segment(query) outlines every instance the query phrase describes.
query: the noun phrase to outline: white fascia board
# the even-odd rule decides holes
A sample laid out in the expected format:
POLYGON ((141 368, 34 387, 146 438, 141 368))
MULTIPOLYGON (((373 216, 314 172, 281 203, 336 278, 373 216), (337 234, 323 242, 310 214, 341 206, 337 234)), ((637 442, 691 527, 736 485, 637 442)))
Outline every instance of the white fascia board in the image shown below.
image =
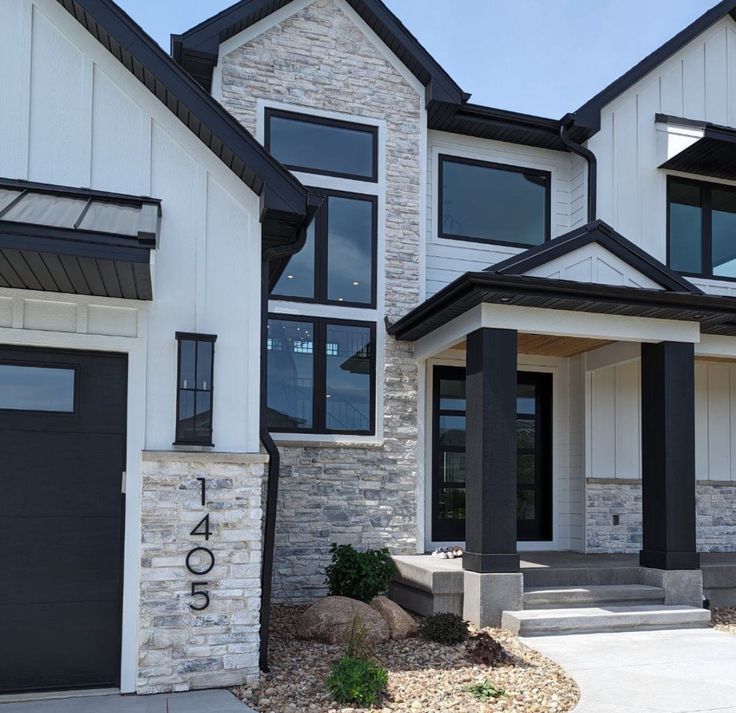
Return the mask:
POLYGON ((574 311, 492 304, 482 304, 482 327, 513 329, 522 332, 546 335, 639 342, 677 341, 695 343, 700 341, 699 324, 694 322, 603 314, 574 311))
POLYGON ((440 353, 464 340, 467 335, 483 326, 482 315, 482 305, 477 305, 461 315, 416 341, 414 353, 415 359, 421 361, 440 353))
POLYGON ((731 358, 736 359, 736 337, 717 335, 709 335, 707 334, 702 336, 700 341, 695 347, 695 356, 702 356, 726 358, 731 358))

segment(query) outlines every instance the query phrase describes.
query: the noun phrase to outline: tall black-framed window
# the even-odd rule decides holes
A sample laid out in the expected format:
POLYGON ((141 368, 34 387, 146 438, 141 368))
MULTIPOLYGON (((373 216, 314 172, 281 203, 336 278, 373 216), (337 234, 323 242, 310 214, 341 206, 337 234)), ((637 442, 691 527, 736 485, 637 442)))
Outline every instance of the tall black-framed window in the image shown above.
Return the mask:
POLYGON ((439 155, 438 236, 442 238, 506 245, 526 248, 541 244, 551 237, 551 172, 519 167, 448 155, 439 155))
POLYGON ((212 437, 212 422, 214 355, 215 335, 176 332, 178 346, 176 438, 173 445, 190 445, 213 446, 212 437))
POLYGON ((269 318, 266 350, 268 362, 268 426, 273 432, 373 435, 375 431, 375 348, 376 328, 374 323, 272 314, 269 318))
POLYGON ((667 231, 668 235, 667 254, 669 268, 686 275, 701 276, 732 280, 736 279, 736 187, 669 176, 667 191, 667 231))
POLYGON ((267 150, 291 170, 375 182, 378 176, 378 136, 377 127, 358 123, 337 120, 275 109, 266 109, 264 143, 267 150))
POLYGON ((271 294, 271 298, 288 300, 370 308, 376 306, 377 220, 377 197, 342 191, 310 189, 325 196, 325 200, 308 228, 305 246, 291 258, 271 294))

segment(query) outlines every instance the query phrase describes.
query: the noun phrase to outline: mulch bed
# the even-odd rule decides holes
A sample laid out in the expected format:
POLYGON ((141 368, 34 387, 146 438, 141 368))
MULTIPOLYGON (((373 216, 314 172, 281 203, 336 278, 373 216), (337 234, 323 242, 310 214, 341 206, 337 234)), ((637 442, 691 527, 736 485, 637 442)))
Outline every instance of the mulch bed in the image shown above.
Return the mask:
POLYGON ((736 608, 721 608, 712 610, 712 615, 711 624, 714 628, 732 633, 736 633, 736 608))
MULTIPOLYGON (((388 696, 374 711, 424 713, 485 713, 496 711, 523 713, 561 713, 572 710, 578 701, 579 693, 575 682, 556 664, 520 643, 517 638, 505 631, 488 629, 486 631, 502 644, 514 663, 493 668, 473 663, 469 656, 474 640, 454 646, 445 646, 414 638, 382 644, 374 648, 372 654, 376 661, 388 670, 388 696), (507 696, 491 702, 479 702, 466 690, 468 686, 487 680, 505 691, 507 696)), ((259 713, 350 713, 357 709, 335 704, 325 686, 330 667, 343 653, 344 647, 294 639, 298 618, 306 607, 274 607, 269 655, 270 671, 255 685, 235 689, 235 693, 259 713)))

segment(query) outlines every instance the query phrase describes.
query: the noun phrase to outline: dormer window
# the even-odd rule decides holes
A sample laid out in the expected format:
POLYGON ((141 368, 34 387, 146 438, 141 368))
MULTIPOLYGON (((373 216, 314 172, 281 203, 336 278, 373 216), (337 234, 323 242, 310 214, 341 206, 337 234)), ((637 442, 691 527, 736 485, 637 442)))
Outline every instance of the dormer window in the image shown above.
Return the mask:
POLYGON ((719 184, 695 181, 676 177, 668 177, 668 264, 670 268, 686 275, 701 276, 719 279, 736 279, 736 188, 719 184))
POLYGON ((509 166, 453 156, 440 155, 439 160, 439 199, 438 234, 440 238, 509 245, 526 248, 541 244, 550 237, 550 199, 551 174, 545 171, 509 166))

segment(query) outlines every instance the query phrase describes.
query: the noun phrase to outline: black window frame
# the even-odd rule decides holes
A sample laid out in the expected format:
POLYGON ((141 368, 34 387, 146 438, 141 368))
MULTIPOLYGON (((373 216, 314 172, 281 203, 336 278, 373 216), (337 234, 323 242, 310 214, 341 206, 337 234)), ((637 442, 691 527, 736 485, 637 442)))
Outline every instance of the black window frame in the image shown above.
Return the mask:
MULTIPOLYGON (((376 386, 377 378, 376 369, 377 331, 375 322, 303 315, 293 315, 269 311, 268 320, 309 323, 313 325, 312 374, 312 428, 306 429, 268 428, 275 433, 362 436, 374 436, 376 428, 376 386), (330 429, 326 428, 326 378, 327 374, 326 363, 326 343, 327 325, 350 326, 369 329, 372 348, 370 353, 369 420, 369 430, 352 430, 330 429)), ((267 363, 264 368, 268 368, 268 347, 264 344, 267 363)), ((266 393, 266 404, 268 407, 268 393, 266 393)))
POLYGON ((218 335, 187 332, 175 332, 177 343, 177 360, 176 383, 177 394, 176 403, 176 424, 174 446, 199 446, 214 447, 213 436, 214 386, 215 343, 218 335), (196 393, 209 393, 210 399, 209 422, 207 430, 209 437, 200 439, 184 437, 180 417, 180 399, 182 391, 193 392, 194 396, 195 412, 194 416, 196 419, 196 393), (194 364, 195 382, 195 387, 191 389, 181 387, 181 363, 182 353, 181 346, 184 341, 195 341, 195 360, 194 364), (198 354, 197 346, 199 342, 211 343, 210 376, 209 380, 210 386, 209 390, 196 388, 196 381, 198 354))
POLYGON ((370 134, 373 140, 371 173, 369 177, 351 173, 323 170, 290 164, 283 164, 288 168, 293 171, 343 178, 359 181, 374 183, 378 183, 378 127, 374 125, 340 120, 274 108, 266 108, 264 114, 264 145, 267 151, 271 151, 271 117, 277 117, 324 126, 352 130, 370 134))
POLYGON ((310 187, 309 191, 325 198, 314 218, 314 297, 285 296, 277 294, 275 285, 269 299, 310 304, 322 304, 369 309, 375 309, 377 302, 377 281, 378 235, 378 196, 346 191, 310 187), (334 197, 365 201, 371 203, 372 211, 371 255, 371 302, 358 302, 334 300, 328 299, 329 251, 329 197, 334 197))
POLYGON ((445 162, 457 163, 503 171, 546 178, 545 197, 545 221, 544 240, 538 244, 543 244, 551 239, 551 194, 552 172, 546 170, 499 163, 449 154, 438 154, 438 189, 437 234, 438 238, 491 245, 497 245, 527 249, 537 246, 531 244, 466 236, 444 232, 443 227, 444 221, 443 198, 443 175, 445 162))
POLYGON ((699 277, 721 281, 736 282, 736 277, 716 275, 713 272, 712 245, 712 189, 722 190, 736 194, 736 186, 676 176, 668 175, 666 191, 666 256, 667 266, 678 274, 688 277, 699 277), (702 238, 701 251, 701 265, 703 269, 699 272, 678 270, 671 266, 671 218, 672 186, 673 182, 697 187, 700 191, 701 199, 701 234, 702 238))

